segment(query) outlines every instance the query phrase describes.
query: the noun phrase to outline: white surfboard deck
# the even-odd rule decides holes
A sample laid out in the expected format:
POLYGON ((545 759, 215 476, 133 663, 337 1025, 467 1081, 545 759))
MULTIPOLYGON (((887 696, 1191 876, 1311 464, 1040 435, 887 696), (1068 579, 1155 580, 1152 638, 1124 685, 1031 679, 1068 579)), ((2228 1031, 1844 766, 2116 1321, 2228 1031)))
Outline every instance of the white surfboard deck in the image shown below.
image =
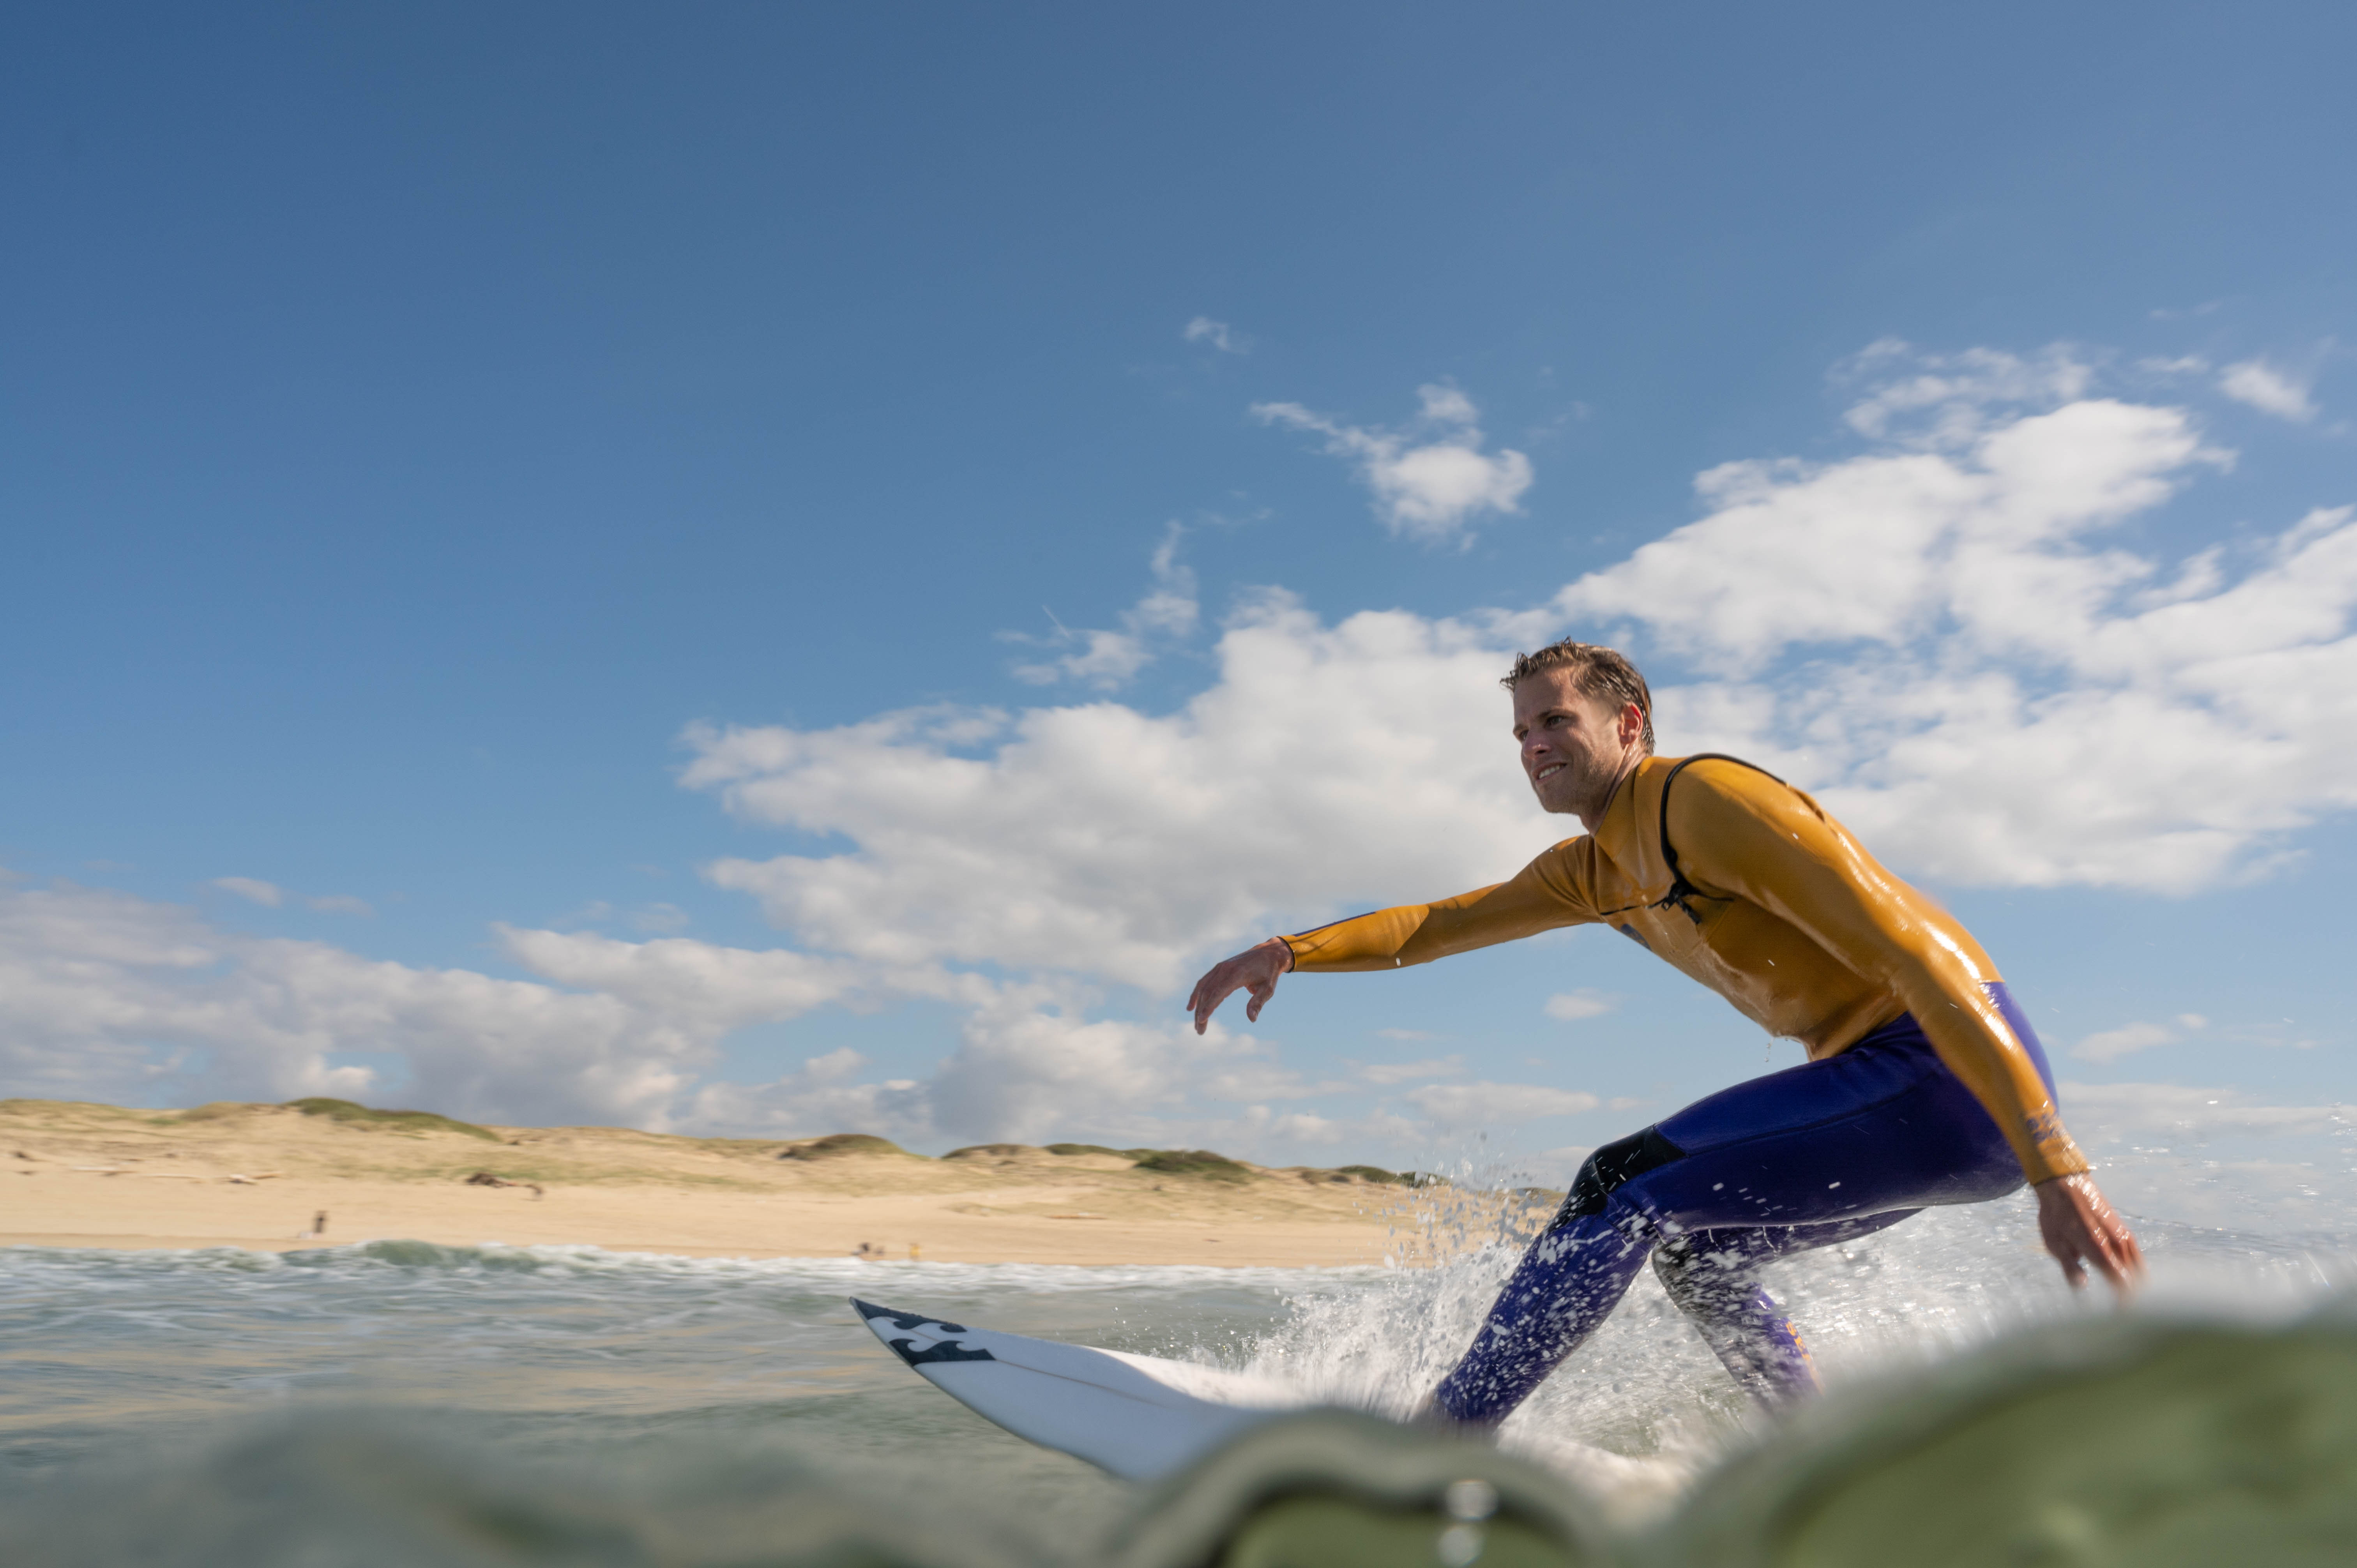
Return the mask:
POLYGON ((1171 1474, 1239 1433, 1280 1412, 1308 1407, 1314 1401, 1273 1380, 1174 1360, 1100 1349, 974 1328, 920 1314, 894 1311, 852 1297, 851 1304, 879 1339, 919 1374, 984 1418, 1034 1443, 1073 1455, 1130 1480, 1152 1480, 1171 1474))

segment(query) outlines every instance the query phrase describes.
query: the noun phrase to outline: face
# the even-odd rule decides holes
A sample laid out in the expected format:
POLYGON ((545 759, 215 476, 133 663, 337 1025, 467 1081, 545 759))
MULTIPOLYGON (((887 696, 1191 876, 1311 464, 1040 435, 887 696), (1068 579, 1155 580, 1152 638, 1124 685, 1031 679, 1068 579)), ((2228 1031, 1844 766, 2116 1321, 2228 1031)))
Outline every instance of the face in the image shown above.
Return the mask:
POLYGON ((1579 815, 1592 826, 1609 803, 1615 786, 1641 757, 1642 715, 1632 703, 1616 712, 1601 698, 1581 694, 1576 688, 1576 671, 1561 668, 1544 671, 1521 682, 1513 693, 1513 732, 1521 746, 1522 765, 1541 804, 1546 811, 1579 815))

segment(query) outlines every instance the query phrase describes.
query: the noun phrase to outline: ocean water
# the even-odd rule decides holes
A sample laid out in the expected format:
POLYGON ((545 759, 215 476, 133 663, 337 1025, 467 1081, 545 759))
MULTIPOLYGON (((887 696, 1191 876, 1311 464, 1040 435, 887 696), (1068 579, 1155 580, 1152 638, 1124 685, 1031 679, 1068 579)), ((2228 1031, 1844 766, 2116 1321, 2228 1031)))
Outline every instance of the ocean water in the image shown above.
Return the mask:
MULTIPOLYGON (((992 1428, 924 1383, 882 1348, 845 1304, 849 1294, 1006 1330, 1275 1374, 1320 1400, 1389 1414, 1405 1411, 1460 1351, 1516 1255, 1513 1235, 1488 1235, 1440 1200, 1420 1220, 1457 1250, 1445 1267, 1295 1270, 692 1260, 557 1247, 447 1247, 393 1240, 285 1253, 0 1249, 0 1554, 28 1562, 436 1562, 436 1530, 584 1530, 581 1560, 640 1560, 590 1550, 600 1540, 671 1541, 670 1561, 748 1561, 728 1542, 770 1539, 817 1509, 952 1561, 1087 1562, 1137 1500, 1136 1489, 992 1428), (256 1555, 293 1529, 317 1550, 256 1555)), ((1932 1213, 1874 1238, 1780 1265, 1770 1281, 1803 1326, 1834 1390, 1899 1377, 2036 1326, 2114 1314, 2102 1292, 2072 1295, 2037 1248, 2032 1206, 2026 1197, 1932 1213)), ((1617 1315, 1506 1427, 1501 1445, 1551 1470, 1605 1519, 1631 1528, 1668 1516, 1712 1466, 1773 1437, 1645 1275, 1617 1315)), ((2140 1315, 2288 1322, 2357 1280, 2357 1244, 2331 1225, 2222 1228, 2146 1219, 2138 1225, 2154 1273, 2140 1315)))

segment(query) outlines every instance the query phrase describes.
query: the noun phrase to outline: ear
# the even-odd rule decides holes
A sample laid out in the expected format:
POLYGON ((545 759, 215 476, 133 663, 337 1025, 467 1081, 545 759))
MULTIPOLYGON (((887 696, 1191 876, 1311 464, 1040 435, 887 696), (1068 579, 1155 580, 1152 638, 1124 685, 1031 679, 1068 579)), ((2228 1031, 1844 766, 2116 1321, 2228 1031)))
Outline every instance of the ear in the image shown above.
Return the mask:
POLYGON ((1625 747, 1634 745, 1644 733, 1645 720, 1642 710, 1633 702, 1623 704, 1619 714, 1618 737, 1620 744, 1625 747))

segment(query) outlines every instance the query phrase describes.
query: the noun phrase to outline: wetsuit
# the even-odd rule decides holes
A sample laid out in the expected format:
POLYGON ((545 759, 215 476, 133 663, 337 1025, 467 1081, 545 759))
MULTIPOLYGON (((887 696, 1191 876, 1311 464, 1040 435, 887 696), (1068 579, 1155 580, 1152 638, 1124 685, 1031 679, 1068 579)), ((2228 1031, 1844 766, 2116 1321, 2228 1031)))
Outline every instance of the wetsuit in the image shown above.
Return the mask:
POLYGON ((1810 1063, 1717 1093, 1589 1157, 1552 1225, 1527 1251, 1470 1349, 1437 1392, 1439 1408, 1463 1421, 1500 1422, 1608 1315, 1650 1254, 1665 1287, 1740 1383, 1765 1399, 1814 1386, 1804 1346, 1755 1277, 1765 1260, 1877 1230, 1930 1205, 1981 1201, 2088 1165, 2060 1122, 2045 1057, 1985 952, 1953 918, 1882 867, 1806 794, 1731 757, 1646 758, 1620 789, 1594 832, 1557 843, 1510 881, 1434 904, 1385 909, 1286 939, 1299 971, 1390 969, 1573 924, 1606 922, 1717 993, 1771 1033, 1803 1042, 1810 1063))

